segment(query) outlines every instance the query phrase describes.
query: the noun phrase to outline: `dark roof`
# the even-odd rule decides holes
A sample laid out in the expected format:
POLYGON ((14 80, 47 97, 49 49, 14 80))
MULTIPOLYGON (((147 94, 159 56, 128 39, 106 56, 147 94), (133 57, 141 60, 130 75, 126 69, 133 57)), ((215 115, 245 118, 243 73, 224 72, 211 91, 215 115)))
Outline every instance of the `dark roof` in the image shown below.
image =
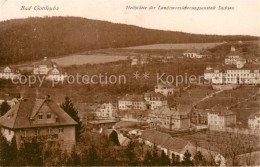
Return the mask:
POLYGON ((144 94, 144 97, 156 98, 157 99, 166 100, 166 97, 160 93, 158 93, 151 91, 152 92, 148 92, 144 94))
POLYGON ((54 126, 58 126, 75 125, 78 123, 77 122, 73 120, 70 116, 55 103, 51 100, 35 99, 27 99, 25 100, 21 100, 8 111, 4 116, 0 117, 0 126, 3 126, 12 129, 28 128, 54 126), (39 111, 40 110, 46 110, 50 111, 55 115, 58 117, 57 121, 53 123, 44 123, 40 124, 38 123, 34 123, 33 119, 35 116, 39 111), (43 107, 44 104, 48 105, 46 106, 48 107, 43 107))
POLYGON ((230 110, 223 106, 218 104, 219 105, 216 105, 212 108, 210 113, 219 114, 217 115, 223 116, 234 115, 234 113, 230 110))
POLYGON ((129 94, 126 95, 119 100, 122 101, 145 101, 144 97, 142 96, 144 95, 127 95, 129 94))
MULTIPOLYGON (((223 71, 230 70, 249 70, 253 71, 254 70, 260 70, 260 65, 256 64, 246 64, 241 68, 237 68, 237 66, 235 65, 226 65, 213 67, 213 69, 209 71, 217 70, 223 71)), ((206 72, 206 71, 209 72, 208 70, 203 71, 206 72)))

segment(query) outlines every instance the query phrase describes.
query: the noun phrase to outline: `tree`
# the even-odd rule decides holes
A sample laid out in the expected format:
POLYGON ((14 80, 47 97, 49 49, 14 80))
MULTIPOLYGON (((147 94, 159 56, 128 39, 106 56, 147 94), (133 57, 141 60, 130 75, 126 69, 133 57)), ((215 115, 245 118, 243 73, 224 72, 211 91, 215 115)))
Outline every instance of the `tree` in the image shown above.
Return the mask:
POLYGON ((0 133, 0 165, 2 166, 6 166, 10 165, 11 159, 10 154, 10 150, 8 142, 4 136, 3 137, 2 133, 0 133))
POLYGON ((164 151, 161 152, 161 158, 160 156, 161 161, 160 159, 160 165, 163 166, 169 166, 170 164, 170 160, 168 156, 166 155, 164 151))
POLYGON ((14 136, 12 139, 10 147, 9 151, 10 149, 10 156, 12 159, 11 165, 17 165, 17 159, 18 153, 16 141, 16 137, 14 136))
POLYGON ((76 126, 76 141, 80 141, 79 140, 84 130, 84 128, 81 121, 80 122, 80 118, 79 118, 77 109, 75 108, 73 103, 72 102, 69 97, 66 96, 65 98, 65 102, 61 104, 61 108, 71 117, 78 123, 76 126))
POLYGON ((193 163, 191 160, 191 155, 189 151, 187 149, 185 153, 184 152, 183 162, 182 160, 182 165, 186 166, 190 166, 194 164, 193 163))
POLYGON ((116 131, 112 131, 112 132, 109 137, 110 139, 115 145, 120 146, 120 143, 118 139, 118 135, 116 131))
POLYGON ((145 166, 151 166, 152 165, 153 157, 150 151, 148 150, 146 153, 143 164, 145 166))
POLYGON ((204 158, 200 151, 197 151, 194 157, 194 165, 199 166, 204 166, 205 164, 204 158))
POLYGON ((5 115, 10 109, 11 108, 8 104, 6 100, 1 104, 0 113, 1 111, 0 116, 1 116, 5 115))
POLYGON ((136 166, 137 164, 136 155, 134 151, 135 145, 133 141, 131 139, 127 146, 126 151, 126 153, 129 163, 128 165, 132 166, 136 166))

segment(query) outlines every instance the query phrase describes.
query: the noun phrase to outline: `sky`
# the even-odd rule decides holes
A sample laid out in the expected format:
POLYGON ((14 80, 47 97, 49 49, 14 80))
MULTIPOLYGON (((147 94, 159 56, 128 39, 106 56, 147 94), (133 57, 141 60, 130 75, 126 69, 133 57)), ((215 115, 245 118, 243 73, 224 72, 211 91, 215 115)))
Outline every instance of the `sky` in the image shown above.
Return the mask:
POLYGON ((136 25, 141 27, 164 30, 179 31, 191 33, 202 34, 234 35, 249 35, 260 36, 260 0, 0 0, 0 21, 18 18, 53 16, 76 16, 113 22, 127 24, 136 25), (159 5, 162 6, 168 6, 179 7, 183 6, 196 7, 216 6, 217 8, 220 6, 226 7, 224 6, 234 7, 234 10, 197 11, 173 10, 157 10, 159 5), (59 7, 59 10, 55 11, 36 11, 32 9, 28 11, 21 10, 21 6, 33 6, 31 7, 40 6, 59 7), (125 6, 141 6, 139 5, 148 7, 155 6, 156 10, 127 10, 125 6))

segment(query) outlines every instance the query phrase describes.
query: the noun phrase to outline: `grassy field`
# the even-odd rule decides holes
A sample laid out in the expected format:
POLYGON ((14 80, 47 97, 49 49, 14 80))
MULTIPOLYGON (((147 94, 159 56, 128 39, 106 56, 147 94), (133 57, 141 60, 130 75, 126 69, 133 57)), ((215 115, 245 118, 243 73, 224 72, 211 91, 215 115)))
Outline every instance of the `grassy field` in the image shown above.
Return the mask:
POLYGON ((127 58, 127 56, 123 56, 109 55, 102 54, 90 55, 80 55, 76 54, 78 55, 70 55, 70 56, 55 58, 51 60, 56 63, 57 63, 57 65, 65 67, 64 66, 78 65, 91 64, 93 64, 106 63, 111 62, 123 60, 126 60, 127 58))
POLYGON ((123 48, 124 49, 149 49, 154 50, 163 49, 170 50, 174 49, 174 50, 193 49, 191 48, 200 49, 209 49, 219 45, 224 44, 223 42, 218 42, 220 43, 194 43, 178 44, 157 44, 147 45, 131 47, 123 48))

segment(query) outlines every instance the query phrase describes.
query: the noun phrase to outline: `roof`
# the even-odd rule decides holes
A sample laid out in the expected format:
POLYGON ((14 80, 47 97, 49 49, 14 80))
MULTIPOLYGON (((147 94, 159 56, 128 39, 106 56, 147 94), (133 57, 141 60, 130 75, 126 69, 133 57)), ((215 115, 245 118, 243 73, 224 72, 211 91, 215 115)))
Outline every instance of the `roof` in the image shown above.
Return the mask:
POLYGON ((145 99, 146 97, 155 98, 163 100, 167 100, 165 99, 167 98, 160 93, 158 93, 151 91, 152 92, 148 92, 144 94, 145 99))
POLYGON ((13 129, 30 128, 39 127, 56 126, 60 126, 75 125, 78 123, 75 121, 63 110, 53 101, 50 99, 46 100, 40 99, 24 99, 26 100, 21 100, 10 109, 4 116, 0 117, 0 126, 3 126, 7 128, 13 129), (40 110, 41 112, 46 111, 53 113, 58 119, 55 122, 51 123, 45 123, 45 122, 40 124, 34 122, 34 117, 40 110))
POLYGON ((218 104, 219 105, 216 105, 212 108, 210 113, 216 114, 220 116, 224 116, 233 115, 235 114, 230 110, 223 106, 218 104))
POLYGON ((250 119, 255 119, 256 116, 260 117, 260 111, 258 111, 258 112, 250 114, 251 115, 247 118, 250 119))
POLYGON ((250 71, 255 70, 260 70, 260 66, 257 64, 246 64, 241 68, 237 68, 237 66, 235 65, 226 65, 213 67, 213 71, 216 70, 224 71, 231 70, 252 70, 250 71))
POLYGON ((186 152, 185 148, 188 144, 189 145, 193 146, 192 145, 190 142, 180 138, 176 137, 172 137, 168 134, 164 133, 154 130, 144 130, 140 136, 143 140, 146 140, 158 146, 160 146, 176 152, 183 153, 184 153, 185 150, 186 152))
POLYGON ((19 70, 12 66, 7 66, 3 67, 0 67, 0 73, 3 73, 5 68, 7 68, 7 67, 11 69, 11 72, 19 72, 19 70))
POLYGON ((145 100, 143 96, 144 95, 127 95, 129 94, 126 95, 119 100, 120 101, 145 101, 145 100))
POLYGON ((243 54, 241 52, 237 51, 232 51, 228 54, 227 55, 226 57, 231 56, 241 56, 243 54))
MULTIPOLYGON (((187 116, 187 111, 182 112, 181 110, 175 108, 171 108, 168 106, 164 106, 157 108, 154 110, 150 111, 150 115, 149 113, 150 117, 152 115, 165 116, 169 117, 172 116, 172 117, 180 119, 183 118, 182 116, 187 116)), ((183 117, 185 118, 187 117, 183 117)))

